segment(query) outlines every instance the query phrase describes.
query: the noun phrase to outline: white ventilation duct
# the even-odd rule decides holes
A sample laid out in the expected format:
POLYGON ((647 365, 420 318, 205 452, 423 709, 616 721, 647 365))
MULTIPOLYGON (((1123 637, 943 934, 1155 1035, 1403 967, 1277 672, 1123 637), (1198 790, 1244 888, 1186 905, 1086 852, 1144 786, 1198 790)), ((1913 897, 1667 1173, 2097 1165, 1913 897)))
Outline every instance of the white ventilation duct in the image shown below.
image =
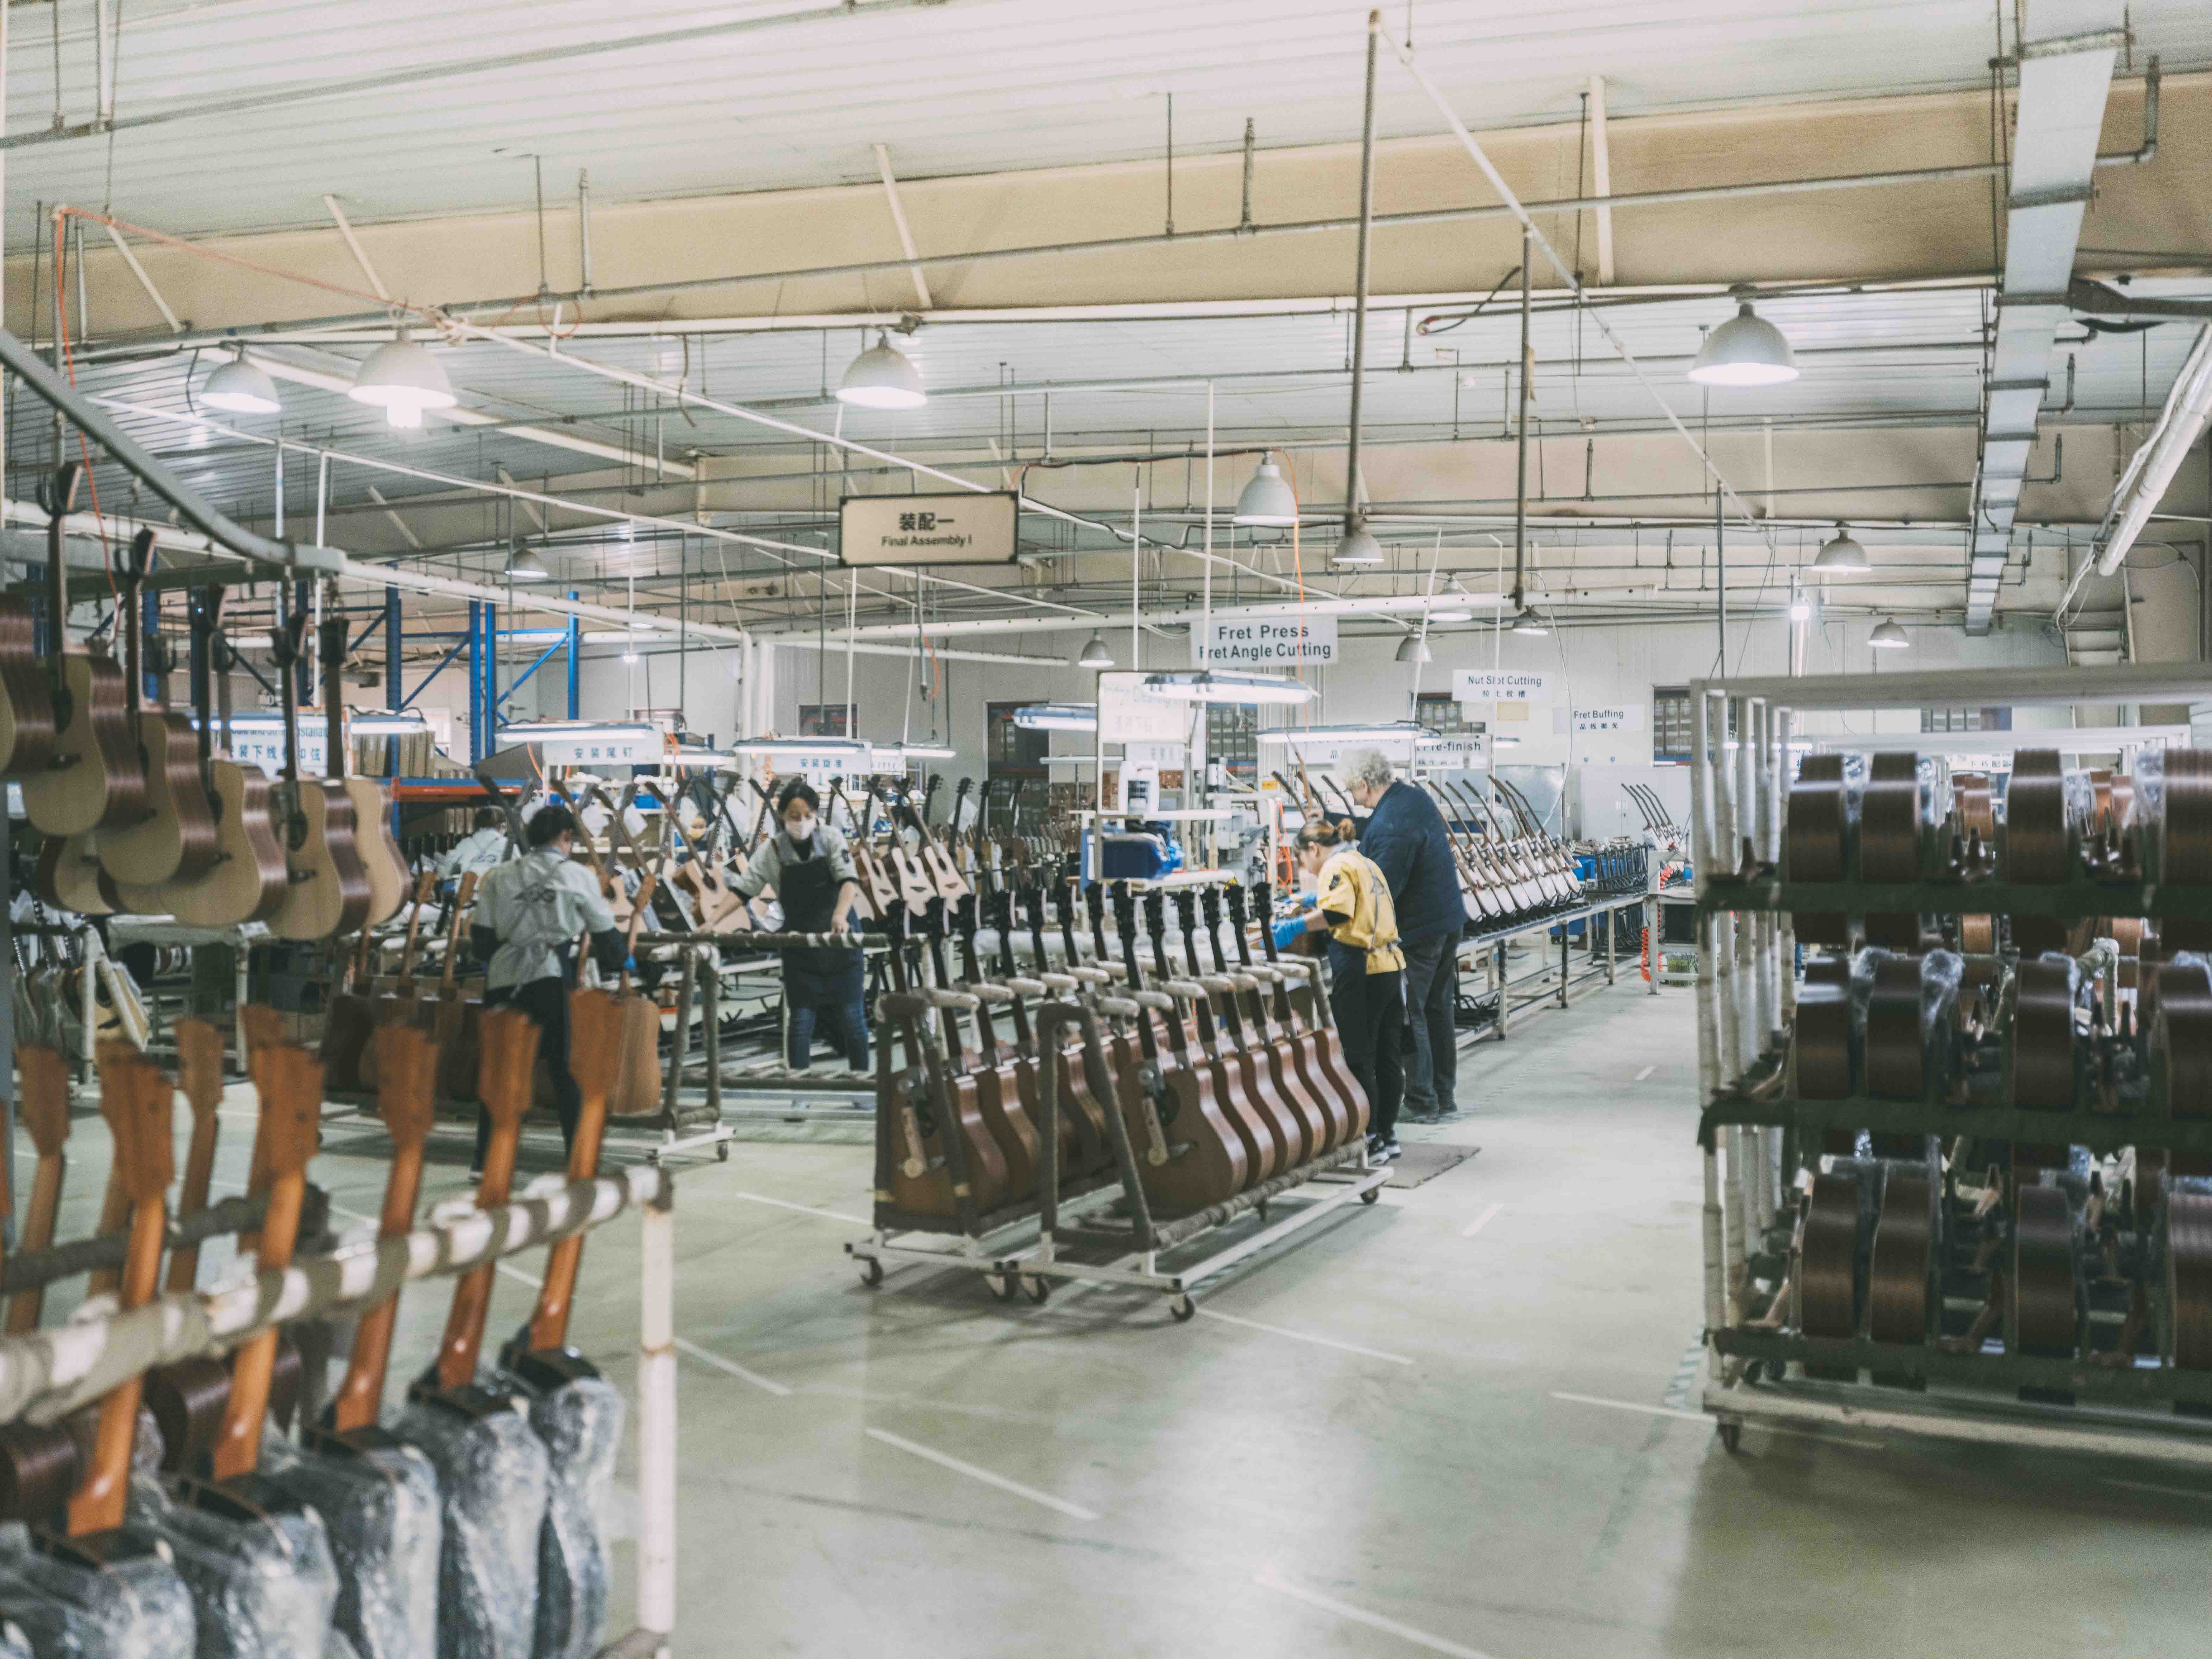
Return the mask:
POLYGON ((2212 325, 2202 330, 2169 394, 2156 425, 2132 458, 2107 509, 2101 550, 2096 566, 2099 574, 2109 574, 2119 567, 2176 476, 2185 458, 2212 419, 2212 325))

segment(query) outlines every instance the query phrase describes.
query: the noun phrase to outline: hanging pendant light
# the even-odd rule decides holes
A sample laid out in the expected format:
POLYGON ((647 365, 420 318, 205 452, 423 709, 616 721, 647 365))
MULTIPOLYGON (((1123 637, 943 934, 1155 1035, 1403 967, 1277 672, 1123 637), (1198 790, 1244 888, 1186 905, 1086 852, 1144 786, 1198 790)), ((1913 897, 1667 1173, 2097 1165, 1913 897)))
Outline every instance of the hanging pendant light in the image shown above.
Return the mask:
POLYGON ((1755 314, 1750 298, 1740 298, 1738 314, 1709 333, 1686 376, 1700 385, 1735 387, 1771 386, 1793 380, 1800 374, 1788 341, 1779 329, 1755 314))
POLYGON ((507 573, 511 580, 520 581, 539 581, 554 580, 554 573, 543 558, 535 550, 518 545, 511 556, 507 573))
POLYGON ((1401 641, 1395 653, 1395 659, 1399 664, 1413 663, 1427 664, 1433 660, 1432 653, 1423 634, 1410 633, 1401 641))
POLYGON ((876 345, 864 350, 851 362, 835 394, 840 401, 860 407, 884 410, 907 410, 924 405, 927 398, 918 369, 907 356, 889 343, 887 331, 882 331, 876 345))
POLYGON ((1876 648, 1891 649, 1909 648, 1911 642, 1902 629, 1893 619, 1886 617, 1875 625, 1869 636, 1869 645, 1876 648))
POLYGON ((395 340, 378 349, 362 365, 348 394, 355 400, 384 407, 389 425, 398 428, 421 427, 424 410, 453 408, 459 401, 436 356, 412 340, 408 325, 399 325, 395 340))
POLYGON ((1518 616, 1509 631, 1516 636, 1531 638, 1548 636, 1552 629, 1534 610, 1526 610, 1518 616))
POLYGON ((1871 569, 1871 562, 1866 549, 1850 535, 1844 524, 1839 520, 1836 526, 1837 534, 1820 549, 1814 564, 1814 569, 1826 573, 1860 573, 1871 569))
POLYGON ((1231 521, 1239 526, 1288 528, 1297 524, 1299 517, 1296 495, 1273 459, 1263 459, 1240 495, 1231 521))
POLYGON ((1109 669, 1114 666, 1115 659, 1101 633, 1094 632, 1074 659, 1074 665, 1088 669, 1109 669))
POLYGON ((1366 527, 1364 519, 1354 518, 1347 520, 1346 532, 1333 554, 1333 562, 1341 567, 1375 567, 1385 562, 1384 550, 1376 538, 1366 527))
POLYGON ((281 412, 281 399, 273 380, 263 370, 247 360, 241 346, 229 361, 221 365, 209 376, 199 395, 201 401, 222 410, 245 414, 272 414, 281 412))

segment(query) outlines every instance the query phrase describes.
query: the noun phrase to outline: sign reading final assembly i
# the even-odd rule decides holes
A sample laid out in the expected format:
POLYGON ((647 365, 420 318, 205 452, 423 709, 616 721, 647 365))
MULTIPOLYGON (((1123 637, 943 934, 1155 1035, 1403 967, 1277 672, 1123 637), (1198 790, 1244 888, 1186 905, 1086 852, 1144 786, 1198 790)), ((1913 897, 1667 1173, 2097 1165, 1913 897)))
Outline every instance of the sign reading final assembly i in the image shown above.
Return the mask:
POLYGON ((1230 671, 1282 666, 1328 665, 1336 656, 1338 618, 1333 614, 1301 617, 1293 611, 1276 616, 1212 620, 1210 629, 1203 630, 1194 622, 1191 628, 1193 667, 1230 671))
POLYGON ((846 567, 904 566, 1012 563, 1017 556, 1018 495, 1012 492, 844 496, 841 505, 840 562, 846 567))

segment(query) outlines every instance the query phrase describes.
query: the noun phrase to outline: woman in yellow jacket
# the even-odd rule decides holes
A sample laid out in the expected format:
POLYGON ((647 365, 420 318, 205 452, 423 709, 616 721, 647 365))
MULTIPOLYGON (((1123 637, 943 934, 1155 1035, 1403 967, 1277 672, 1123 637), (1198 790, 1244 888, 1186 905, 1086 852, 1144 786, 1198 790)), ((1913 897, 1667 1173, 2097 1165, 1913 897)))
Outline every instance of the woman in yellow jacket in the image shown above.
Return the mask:
POLYGON ((1399 946, 1397 922, 1387 879, 1380 868, 1358 850, 1353 827, 1316 819, 1301 829, 1297 841, 1300 869, 1316 878, 1316 890, 1303 896, 1309 913, 1276 924, 1277 947, 1286 948, 1304 932, 1327 932, 1331 1006, 1349 1066, 1370 1101, 1369 1153, 1372 1161, 1387 1162, 1401 1152, 1395 1128, 1404 1089, 1402 1042, 1404 957, 1399 946))

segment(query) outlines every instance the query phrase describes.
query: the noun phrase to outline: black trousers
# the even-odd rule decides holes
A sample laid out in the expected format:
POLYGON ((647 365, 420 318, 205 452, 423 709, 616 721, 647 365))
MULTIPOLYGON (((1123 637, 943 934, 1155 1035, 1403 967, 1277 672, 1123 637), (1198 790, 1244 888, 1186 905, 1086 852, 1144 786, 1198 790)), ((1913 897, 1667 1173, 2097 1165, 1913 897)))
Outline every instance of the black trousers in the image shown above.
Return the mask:
MULTIPOLYGON (((487 991, 483 999, 485 1008, 510 1005, 527 1015, 539 1028, 538 1055, 546 1061, 552 1077, 556 1105, 566 1147, 572 1146, 580 1109, 580 1092, 569 1067, 568 986, 562 977, 549 976, 520 985, 487 991)), ((491 1130, 489 1114, 480 1105, 473 1167, 481 1170, 488 1153, 491 1130)))
POLYGON ((1331 988, 1331 1006, 1348 1064, 1370 1103, 1369 1132, 1387 1139, 1393 1136, 1404 1093, 1403 1032, 1403 974, 1395 970, 1383 974, 1353 973, 1335 977, 1331 988))

